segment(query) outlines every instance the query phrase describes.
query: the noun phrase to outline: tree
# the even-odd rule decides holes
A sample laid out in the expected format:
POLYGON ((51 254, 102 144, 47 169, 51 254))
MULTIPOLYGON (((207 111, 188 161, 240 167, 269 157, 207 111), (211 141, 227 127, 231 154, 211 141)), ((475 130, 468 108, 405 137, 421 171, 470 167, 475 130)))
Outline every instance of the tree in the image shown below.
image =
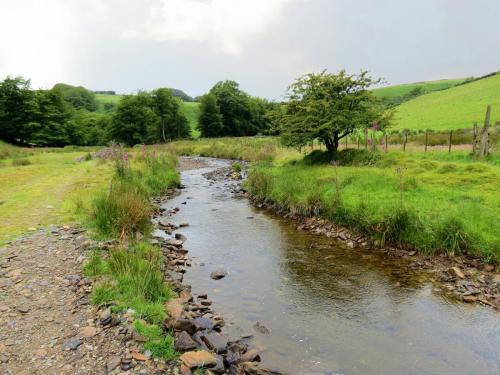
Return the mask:
POLYGON ((53 89, 60 91, 65 101, 76 109, 85 109, 89 111, 96 111, 98 108, 98 104, 95 97, 95 94, 91 91, 81 86, 73 86, 63 83, 59 83, 54 85, 53 89))
POLYGON ((223 121, 223 127, 221 135, 226 136, 238 136, 249 135, 249 130, 251 127, 251 117, 249 99, 249 95, 239 89, 239 86, 237 82, 228 80, 219 82, 211 89, 209 93, 215 96, 223 121))
POLYGON ((161 89, 154 90, 151 95, 152 103, 152 107, 155 113, 159 116, 158 139, 166 142, 169 140, 177 138, 183 138, 189 136, 190 131, 187 120, 180 110, 180 100, 172 95, 171 89, 165 88, 159 88, 161 89))
POLYGON ((70 112, 61 94, 58 90, 37 90, 36 95, 38 106, 36 114, 33 121, 28 124, 30 136, 29 137, 30 142, 40 146, 63 146, 71 143, 71 136, 75 130, 69 121, 70 117, 70 112))
POLYGON ((30 81, 19 77, 14 78, 8 77, 0 83, 0 138, 11 143, 26 143, 29 141, 30 133, 28 125, 34 120, 38 105, 35 92, 30 89, 30 81))
POLYGON ((303 146, 317 139, 324 143, 329 153, 333 154, 338 149, 339 141, 356 130, 371 127, 375 122, 380 130, 389 125, 390 117, 376 97, 368 89, 371 85, 376 84, 380 80, 373 80, 365 70, 358 75, 349 75, 343 70, 336 74, 331 74, 324 71, 318 74, 313 73, 307 74, 297 79, 288 89, 288 101, 284 114, 280 120, 280 125, 283 143, 292 146, 303 146))
POLYGON ((202 96, 200 100, 200 111, 198 121, 198 129, 200 130, 203 137, 217 137, 222 134, 223 126, 223 119, 216 101, 215 95, 211 94, 207 94, 202 96))
POLYGON ((159 118, 152 108, 151 95, 145 92, 140 92, 136 95, 129 95, 123 96, 118 105, 116 112, 113 117, 112 123, 110 129, 110 137, 114 140, 132 146, 136 144, 146 143, 150 143, 154 137, 159 122, 159 118))
POLYGON ((189 133, 188 121, 180 111, 180 105, 178 99, 174 98, 169 89, 162 88, 151 92, 140 92, 136 95, 128 95, 123 97, 119 102, 110 127, 110 137, 115 140, 129 145, 133 145, 141 143, 152 143, 163 142, 177 138, 187 137, 189 133))

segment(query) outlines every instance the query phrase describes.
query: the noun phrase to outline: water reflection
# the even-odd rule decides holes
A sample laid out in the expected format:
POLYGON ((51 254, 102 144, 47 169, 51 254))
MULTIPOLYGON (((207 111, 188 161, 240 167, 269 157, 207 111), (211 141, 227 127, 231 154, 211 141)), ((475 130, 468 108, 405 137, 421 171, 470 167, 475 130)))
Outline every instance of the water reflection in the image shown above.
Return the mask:
MULTIPOLYGON (((297 231, 291 224, 261 210, 256 210, 243 199, 235 199, 221 183, 210 184, 202 175, 208 169, 183 172, 183 182, 187 187, 180 196, 167 203, 168 207, 179 206, 182 210, 172 219, 176 222, 189 222, 190 226, 181 230, 188 238, 186 245, 195 264, 186 274, 186 279, 193 287, 194 293, 208 292, 216 310, 222 312, 228 322, 227 332, 234 336, 249 332, 256 320, 271 328, 271 335, 256 334, 256 341, 269 349, 263 357, 266 365, 296 374, 325 373, 368 374, 491 374, 500 373, 500 329, 497 315, 488 309, 452 303, 433 293, 431 284, 417 272, 407 273, 405 269, 382 255, 345 248, 326 238, 297 231), (210 280, 209 273, 222 265, 230 274, 220 281, 210 280)), ((215 165, 224 164, 218 160, 215 165)))

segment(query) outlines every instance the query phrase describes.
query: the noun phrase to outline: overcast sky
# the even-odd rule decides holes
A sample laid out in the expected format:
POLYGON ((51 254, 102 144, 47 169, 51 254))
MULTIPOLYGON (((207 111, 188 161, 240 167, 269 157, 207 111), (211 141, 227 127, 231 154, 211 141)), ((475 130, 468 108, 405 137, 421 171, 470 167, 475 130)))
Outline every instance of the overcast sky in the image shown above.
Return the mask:
POLYGON ((21 75, 31 79, 34 87, 49 87, 58 82, 81 85, 96 90, 115 90, 121 93, 166 86, 179 88, 194 96, 204 93, 217 81, 227 79, 237 80, 243 89, 252 94, 270 98, 280 98, 291 81, 304 73, 326 69, 333 72, 343 68, 353 73, 366 68, 376 77, 383 77, 391 84, 443 78, 475 76, 500 70, 500 0, 223 0, 0 0, 0 77, 21 75))

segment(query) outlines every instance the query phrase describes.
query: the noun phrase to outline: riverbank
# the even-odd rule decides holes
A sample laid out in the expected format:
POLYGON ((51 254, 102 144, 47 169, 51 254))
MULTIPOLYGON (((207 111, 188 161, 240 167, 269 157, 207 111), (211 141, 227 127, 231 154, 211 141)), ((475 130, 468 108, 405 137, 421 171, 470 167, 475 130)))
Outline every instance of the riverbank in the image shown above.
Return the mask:
POLYGON ((498 156, 493 155, 484 161, 477 161, 465 152, 448 153, 444 152, 419 153, 415 152, 369 152, 353 150, 340 151, 338 162, 333 165, 327 163, 323 153, 317 150, 308 156, 293 150, 280 148, 273 138, 239 139, 217 139, 200 141, 172 143, 168 148, 182 155, 198 154, 208 156, 248 160, 254 163, 249 173, 248 188, 254 197, 277 206, 284 211, 303 216, 319 216, 333 223, 350 228, 367 236, 380 245, 395 245, 426 254, 446 253, 460 255, 465 254, 481 258, 484 262, 498 263, 500 259, 500 224, 496 219, 499 215, 500 166, 498 156), (236 148, 243 151, 235 154, 236 148))

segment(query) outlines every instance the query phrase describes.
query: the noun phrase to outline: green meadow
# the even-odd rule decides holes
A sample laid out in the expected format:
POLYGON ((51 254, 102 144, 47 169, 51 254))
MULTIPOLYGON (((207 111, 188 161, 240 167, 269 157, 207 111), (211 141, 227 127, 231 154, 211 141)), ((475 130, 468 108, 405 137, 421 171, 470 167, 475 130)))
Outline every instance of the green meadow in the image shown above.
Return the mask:
POLYGON ((447 89, 463 82, 465 79, 459 78, 457 79, 445 79, 433 81, 428 81, 404 84, 392 85, 373 89, 373 93, 378 97, 383 98, 394 98, 399 96, 403 96, 409 93, 414 89, 419 88, 428 93, 430 92, 442 90, 447 89))

